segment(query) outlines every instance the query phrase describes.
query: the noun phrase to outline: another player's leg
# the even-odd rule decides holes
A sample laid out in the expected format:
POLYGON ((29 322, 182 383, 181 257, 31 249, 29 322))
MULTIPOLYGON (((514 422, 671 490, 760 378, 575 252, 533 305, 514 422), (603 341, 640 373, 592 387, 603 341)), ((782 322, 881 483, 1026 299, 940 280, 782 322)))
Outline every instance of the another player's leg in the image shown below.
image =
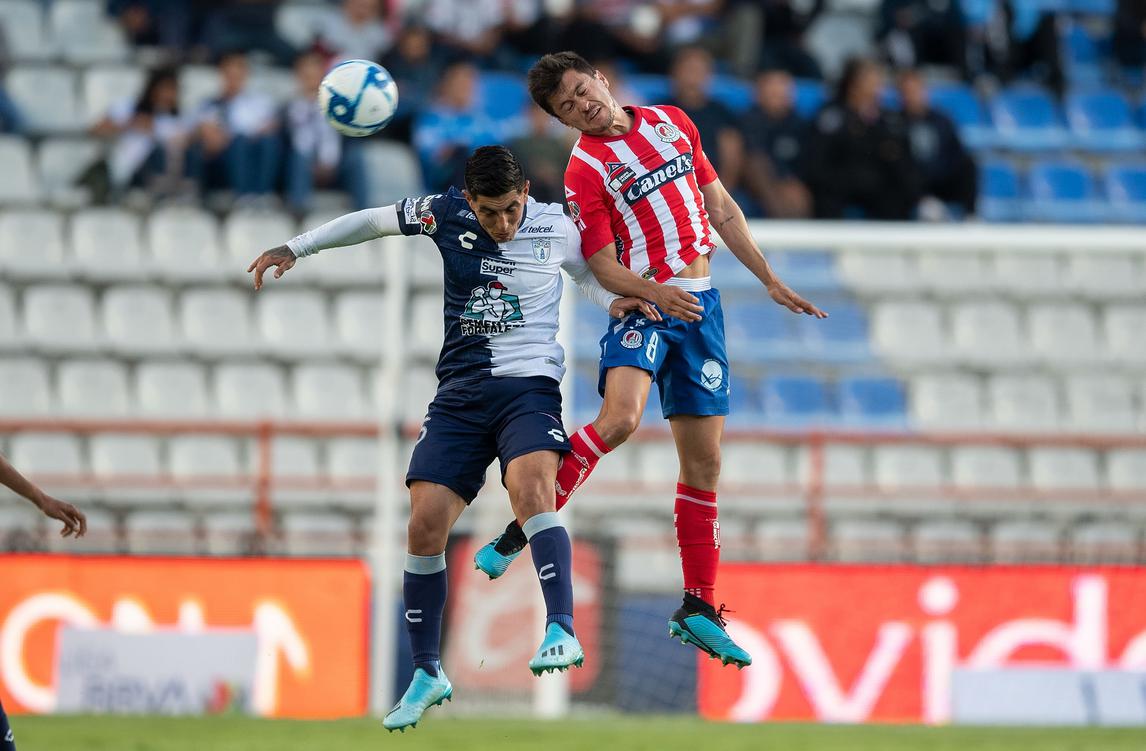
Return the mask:
POLYGON ((3 707, 0 703, 0 751, 16 751, 14 735, 3 707))
POLYGON ((584 653, 576 638, 573 623, 572 556, 570 539, 555 510, 552 491, 559 455, 553 451, 534 451, 514 458, 506 466, 505 479, 515 514, 527 538, 546 605, 546 627, 543 642, 529 664, 531 671, 538 675, 542 672, 561 671, 583 664, 584 653))
MULTIPOLYGON (((651 387, 651 374, 641 368, 625 366, 610 368, 605 373, 605 395, 599 415, 593 422, 584 426, 570 437, 571 450, 562 454, 555 479, 555 508, 559 511, 594 470, 601 458, 626 441, 639 425, 651 387)), ((475 567, 494 579, 500 577, 525 547, 527 539, 516 519, 508 524, 504 531, 475 553, 475 567)))
POLYGON ((411 484, 411 512, 408 528, 408 552, 405 565, 403 587, 406 626, 413 654, 414 674, 410 684, 400 700, 384 719, 384 726, 390 731, 416 726, 425 710, 452 698, 452 687, 440 663, 440 641, 442 617, 447 597, 447 576, 444 550, 450 529, 465 508, 464 498, 445 486, 423 481, 416 481, 411 484))

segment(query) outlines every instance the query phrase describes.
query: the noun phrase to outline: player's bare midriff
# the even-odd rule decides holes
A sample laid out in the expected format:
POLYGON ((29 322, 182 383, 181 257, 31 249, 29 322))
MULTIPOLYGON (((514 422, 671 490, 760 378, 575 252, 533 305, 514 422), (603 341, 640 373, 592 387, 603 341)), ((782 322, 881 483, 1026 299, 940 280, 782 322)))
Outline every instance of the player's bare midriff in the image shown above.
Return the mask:
POLYGON ((675 275, 676 278, 701 278, 710 276, 710 263, 708 255, 701 255, 696 258, 687 266, 675 275))

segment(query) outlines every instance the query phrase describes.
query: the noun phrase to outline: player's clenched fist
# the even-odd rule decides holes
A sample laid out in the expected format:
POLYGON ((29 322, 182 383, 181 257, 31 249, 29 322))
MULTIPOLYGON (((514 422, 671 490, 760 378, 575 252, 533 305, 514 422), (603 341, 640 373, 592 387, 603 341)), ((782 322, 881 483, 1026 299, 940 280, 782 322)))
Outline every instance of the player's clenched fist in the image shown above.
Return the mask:
POLYGON ((297 261, 297 257, 285 244, 266 251, 253 261, 248 268, 248 273, 254 272, 254 288, 257 290, 261 288, 264 274, 269 268, 276 267, 274 278, 280 278, 287 271, 293 267, 297 261))

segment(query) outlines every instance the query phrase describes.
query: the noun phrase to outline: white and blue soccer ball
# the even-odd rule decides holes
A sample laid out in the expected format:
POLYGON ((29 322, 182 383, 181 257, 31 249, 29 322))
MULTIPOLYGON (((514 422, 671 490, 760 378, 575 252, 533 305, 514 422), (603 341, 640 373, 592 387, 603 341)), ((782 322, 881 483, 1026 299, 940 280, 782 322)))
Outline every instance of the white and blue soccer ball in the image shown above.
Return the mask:
POLYGON ((395 115, 399 100, 398 87, 388 71, 376 63, 364 60, 351 60, 340 63, 330 70, 324 78, 319 88, 318 105, 331 126, 340 133, 353 137, 369 136, 384 128, 395 115))

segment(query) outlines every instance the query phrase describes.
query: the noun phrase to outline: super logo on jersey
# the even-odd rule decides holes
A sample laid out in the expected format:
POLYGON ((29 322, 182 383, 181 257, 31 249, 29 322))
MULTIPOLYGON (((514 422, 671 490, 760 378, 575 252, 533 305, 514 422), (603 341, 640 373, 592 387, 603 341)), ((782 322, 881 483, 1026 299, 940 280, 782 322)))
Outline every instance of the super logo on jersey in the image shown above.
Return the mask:
POLYGON ((483 287, 475 287, 460 319, 463 336, 486 336, 501 334, 524 325, 525 321, 518 296, 508 293, 508 289, 501 281, 491 281, 483 287))

